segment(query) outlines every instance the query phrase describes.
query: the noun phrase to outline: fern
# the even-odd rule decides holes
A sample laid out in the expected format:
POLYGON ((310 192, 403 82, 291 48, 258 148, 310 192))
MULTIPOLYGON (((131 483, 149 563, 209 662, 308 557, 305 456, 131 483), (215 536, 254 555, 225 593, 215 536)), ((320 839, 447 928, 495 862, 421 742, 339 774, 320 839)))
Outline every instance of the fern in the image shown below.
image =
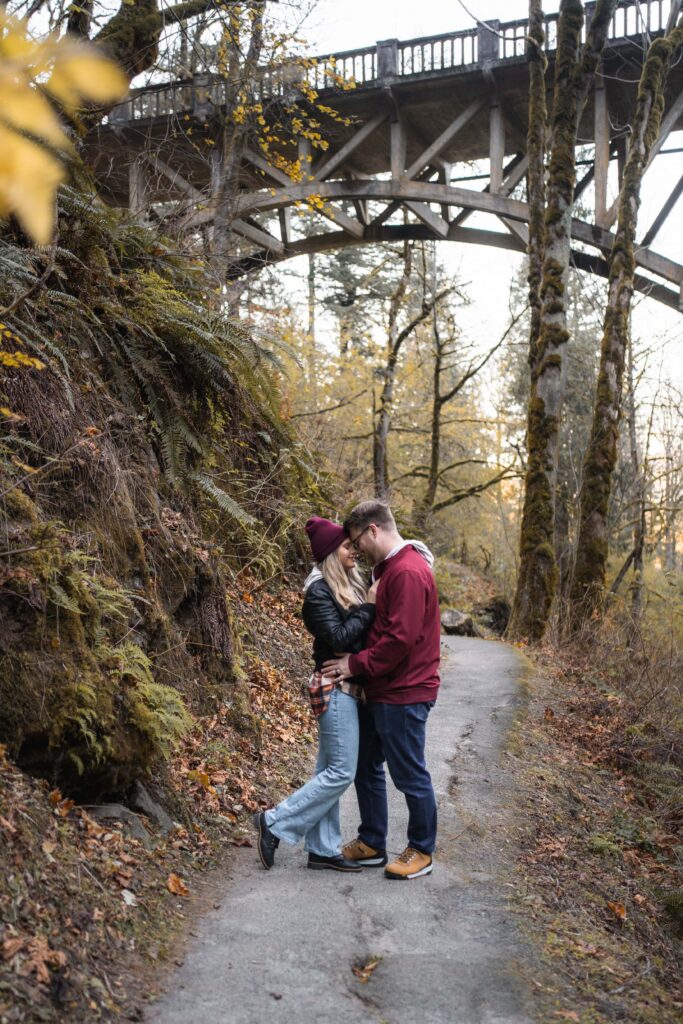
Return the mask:
POLYGON ((192 478, 204 492, 215 501, 221 510, 225 512, 245 527, 254 527, 259 522, 252 516, 229 495, 215 484, 212 479, 204 474, 194 474, 192 478))
POLYGON ((68 594, 64 588, 58 582, 51 582, 48 589, 52 603, 61 608, 69 611, 77 615, 82 615, 82 610, 78 602, 68 594))

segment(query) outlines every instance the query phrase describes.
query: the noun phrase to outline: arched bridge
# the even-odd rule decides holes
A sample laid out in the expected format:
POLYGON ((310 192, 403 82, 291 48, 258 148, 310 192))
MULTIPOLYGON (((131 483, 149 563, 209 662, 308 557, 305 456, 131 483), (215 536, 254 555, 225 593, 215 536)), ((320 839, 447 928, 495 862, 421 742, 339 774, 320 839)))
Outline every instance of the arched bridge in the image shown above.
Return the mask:
MULTIPOLYGON (((311 173, 298 183, 253 148, 244 151, 232 225, 237 245, 225 272, 229 279, 295 255, 372 242, 424 237, 526 250, 528 209, 525 199, 528 72, 525 54, 527 21, 504 22, 491 21, 475 29, 404 41, 386 40, 365 48, 318 59, 306 72, 320 102, 331 106, 352 124, 329 123, 329 148, 320 156, 302 140, 299 155, 311 173), (356 84, 349 92, 327 87, 329 67, 356 84)), ((210 230, 222 174, 220 132, 224 117, 225 81, 217 76, 203 75, 134 91, 89 141, 89 153, 104 199, 142 214, 168 215, 181 235, 198 237, 210 230)), ((675 0, 620 0, 609 34, 603 60, 579 129, 577 215, 572 224, 574 262, 578 268, 604 275, 616 214, 614 199, 622 170, 640 71, 647 43, 671 27, 681 4, 675 0)), ((669 306, 683 310, 683 269, 681 254, 657 252, 657 236, 683 192, 682 174, 651 222, 643 227, 637 249, 637 288, 669 306)), ((670 134, 683 128, 683 62, 679 60, 670 75, 661 132, 651 154, 651 162, 682 161, 670 134)), ((287 100, 287 68, 266 76, 260 86, 265 106, 287 100)), ((545 16, 550 84, 558 15, 545 16)), ((596 5, 585 4, 589 19, 596 5)))

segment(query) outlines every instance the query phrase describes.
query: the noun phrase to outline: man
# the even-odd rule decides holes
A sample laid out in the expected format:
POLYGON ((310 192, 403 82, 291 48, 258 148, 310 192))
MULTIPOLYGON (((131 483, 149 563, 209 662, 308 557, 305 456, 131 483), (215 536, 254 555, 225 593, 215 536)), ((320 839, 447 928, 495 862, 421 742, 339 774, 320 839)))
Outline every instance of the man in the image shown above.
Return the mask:
POLYGON ((385 866, 385 876, 394 879, 413 879, 431 873, 437 822, 436 801, 424 754, 426 722, 439 688, 440 622, 437 591, 432 570, 433 556, 421 542, 402 540, 389 507, 375 500, 358 504, 343 523, 356 551, 366 554, 374 564, 373 579, 379 581, 376 600, 376 616, 363 651, 325 662, 324 673, 341 679, 363 674, 366 703, 360 706, 360 749, 355 784, 361 819, 358 837, 343 847, 342 856, 365 866, 385 866), (405 795, 409 814, 407 847, 396 860, 387 865, 386 845, 388 814, 384 764, 385 760, 395 787, 405 795))

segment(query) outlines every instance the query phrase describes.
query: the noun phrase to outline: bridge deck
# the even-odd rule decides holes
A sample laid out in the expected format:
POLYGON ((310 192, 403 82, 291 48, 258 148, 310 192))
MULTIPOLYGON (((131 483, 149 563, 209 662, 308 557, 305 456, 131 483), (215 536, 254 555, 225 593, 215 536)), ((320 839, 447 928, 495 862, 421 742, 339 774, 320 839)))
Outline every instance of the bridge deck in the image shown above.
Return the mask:
MULTIPOLYGON (((337 55, 333 65, 338 73, 357 82, 350 92, 324 87, 331 57, 317 58, 305 75, 319 91, 319 101, 354 119, 354 126, 344 127, 330 120, 324 127, 331 154, 342 147, 358 127, 382 110, 400 108, 406 131, 408 165, 478 96, 485 97, 497 89, 505 120, 505 154, 521 153, 526 149, 528 77, 525 55, 527 21, 491 22, 492 31, 472 30, 404 41, 390 41, 337 55)), ((150 146, 157 156, 203 192, 210 185, 211 170, 207 155, 219 134, 225 83, 218 77, 198 76, 197 80, 166 83, 136 91, 88 141, 87 154, 107 199, 117 205, 127 205, 129 193, 128 165, 132 154, 150 146)), ((613 141, 628 132, 643 54, 643 28, 653 37, 662 33, 671 9, 671 0, 623 1, 613 20, 602 66, 613 141)), ((489 119, 475 117, 439 155, 452 164, 489 158, 489 119)), ((386 169, 390 127, 387 121, 353 153, 353 173, 374 175, 386 169)), ((279 106, 287 74, 281 69, 265 75, 261 87, 264 103, 279 106)), ((683 89, 683 64, 679 63, 670 76, 667 93, 668 105, 683 89)), ((593 107, 588 104, 579 131, 580 142, 594 142, 593 107)), ((551 76, 558 15, 546 16, 546 34, 551 76)), ((242 186, 249 189, 263 185, 263 178, 245 169, 242 186)), ((167 180, 148 198, 161 202, 168 193, 167 180)), ((683 113, 675 128, 683 128, 683 113)), ((586 4, 589 15, 594 4, 586 4)))
MULTIPOLYGON (((302 182, 293 182, 261 152, 247 149, 241 164, 230 226, 235 245, 225 272, 232 276, 299 253, 393 238, 399 229, 410 238, 433 237, 526 250, 528 210, 523 191, 526 163, 528 69, 525 54, 527 21, 487 23, 476 30, 405 41, 393 40, 300 65, 264 69, 259 85, 264 117, 269 124, 300 94, 294 83, 304 75, 320 101, 350 120, 347 126, 330 117, 322 128, 329 149, 313 151, 302 182), (475 211, 490 214, 496 231, 465 223, 475 211), (331 69, 346 82, 353 75, 354 89, 327 88, 331 69), (291 206, 318 213, 299 223, 290 218, 291 206), (471 184, 475 161, 489 184, 471 184), (319 231, 330 222, 341 231, 319 231)), ((86 150, 102 194, 109 202, 167 218, 168 229, 197 247, 209 238, 222 178, 222 132, 225 128, 225 81, 218 76, 198 75, 192 81, 165 83, 134 92, 87 141, 86 150)), ((680 6, 679 0, 620 0, 592 93, 585 107, 578 133, 581 179, 577 187, 586 219, 572 222, 576 265, 604 275, 616 212, 611 159, 622 168, 647 41, 666 32, 680 6)), ((648 228, 644 228, 636 254, 637 266, 652 277, 639 276, 635 286, 673 307, 683 308, 683 265, 652 250, 658 232, 683 192, 683 175, 648 228)), ((674 161, 657 155, 670 132, 683 128, 683 61, 677 61, 669 76, 662 130, 652 157, 674 161)), ((546 17, 549 94, 552 90, 557 14, 546 17)), ((280 143, 280 155, 293 159, 298 153, 293 142, 280 143)), ((585 4, 589 16, 596 5, 585 4)))

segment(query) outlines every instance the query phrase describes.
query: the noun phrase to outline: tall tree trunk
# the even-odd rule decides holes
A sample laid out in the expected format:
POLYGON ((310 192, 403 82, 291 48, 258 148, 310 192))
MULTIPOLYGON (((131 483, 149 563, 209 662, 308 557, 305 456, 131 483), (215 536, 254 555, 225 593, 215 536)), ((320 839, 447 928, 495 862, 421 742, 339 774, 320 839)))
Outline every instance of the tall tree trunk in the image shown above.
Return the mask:
POLYGON ((389 496, 388 452, 388 438, 391 422, 396 369, 400 347, 398 323, 398 319, 409 284, 412 271, 412 248, 406 241, 403 251, 403 266, 402 273, 396 288, 390 300, 385 365, 383 369, 383 381, 373 436, 373 467, 375 496, 384 502, 389 496))
POLYGON ((307 329, 306 333, 308 350, 307 355, 309 383, 313 408, 317 408, 318 374, 316 339, 316 288, 315 253, 310 253, 308 257, 307 296, 307 329))
MULTIPOLYGON (((529 104, 527 146, 529 165, 527 179, 527 198, 529 207, 528 278, 528 296, 530 309, 529 360, 531 386, 527 423, 527 444, 535 432, 536 406, 536 375, 541 324, 541 286, 545 244, 545 165, 547 117, 545 72, 547 63, 544 50, 545 35, 541 0, 529 0, 529 31, 527 45, 527 59, 529 67, 529 104)), ((527 473, 520 537, 520 559, 518 579, 508 632, 511 637, 525 636, 530 630, 529 625, 532 606, 536 599, 532 570, 536 560, 533 556, 538 543, 532 513, 532 507, 526 500, 529 495, 529 479, 527 473)))
POLYGON ((438 485, 441 445, 441 417, 443 401, 441 394, 441 378, 443 362, 444 348, 438 327, 438 311, 434 307, 433 314, 434 361, 432 383, 432 399, 430 445, 430 456, 428 470, 427 483, 423 496, 417 501, 414 516, 415 528, 421 532, 425 530, 429 513, 435 503, 438 485))
POLYGON ((245 55, 240 34, 242 13, 239 7, 230 12, 226 37, 230 60, 226 85, 226 123, 221 142, 222 147, 220 179, 215 197, 215 205, 213 227, 212 266, 217 282, 223 283, 226 263, 230 247, 231 229, 238 186, 239 171, 248 132, 247 123, 232 116, 240 106, 249 102, 249 92, 253 89, 257 67, 263 44, 264 20, 266 0, 253 0, 246 5, 249 15, 249 45, 245 55))
MULTIPOLYGON (((567 285, 570 251, 570 230, 576 174, 575 153, 579 120, 603 48, 610 19, 617 0, 598 0, 585 47, 578 60, 584 12, 581 0, 562 0, 559 17, 552 118, 552 140, 542 243, 535 236, 534 246, 542 245, 543 260, 537 342, 533 336, 530 351, 532 370, 527 433, 528 457, 520 541, 520 570, 508 635, 539 641, 546 630, 557 582, 557 569, 554 552, 554 525, 560 417, 566 382, 565 350, 569 335, 567 328, 567 285)), ((537 73, 530 84, 530 146, 535 156, 540 142, 531 134, 531 126, 539 106, 542 81, 537 73)), ((542 36, 542 20, 537 2, 530 0, 530 64, 535 63, 532 54, 542 36)))
POLYGON ((645 467, 642 463, 638 446, 636 415, 635 388, 632 339, 629 331, 628 346, 628 421, 631 468, 634 474, 635 508, 633 532, 633 579, 631 589, 631 609, 634 628, 640 621, 643 608, 643 572, 645 533, 645 508, 646 494, 645 467))
POLYGON ((672 59, 683 42, 683 16, 673 31, 651 44, 642 70, 623 179, 619 197, 617 229, 609 261, 608 298, 604 319, 600 366, 591 434, 584 462, 583 481, 580 503, 580 523, 572 590, 572 624, 575 629, 601 610, 604 598, 608 543, 607 514, 616 457, 623 371, 629 332, 629 322, 635 268, 634 249, 642 179, 651 147, 658 136, 664 105, 664 90, 672 59))

